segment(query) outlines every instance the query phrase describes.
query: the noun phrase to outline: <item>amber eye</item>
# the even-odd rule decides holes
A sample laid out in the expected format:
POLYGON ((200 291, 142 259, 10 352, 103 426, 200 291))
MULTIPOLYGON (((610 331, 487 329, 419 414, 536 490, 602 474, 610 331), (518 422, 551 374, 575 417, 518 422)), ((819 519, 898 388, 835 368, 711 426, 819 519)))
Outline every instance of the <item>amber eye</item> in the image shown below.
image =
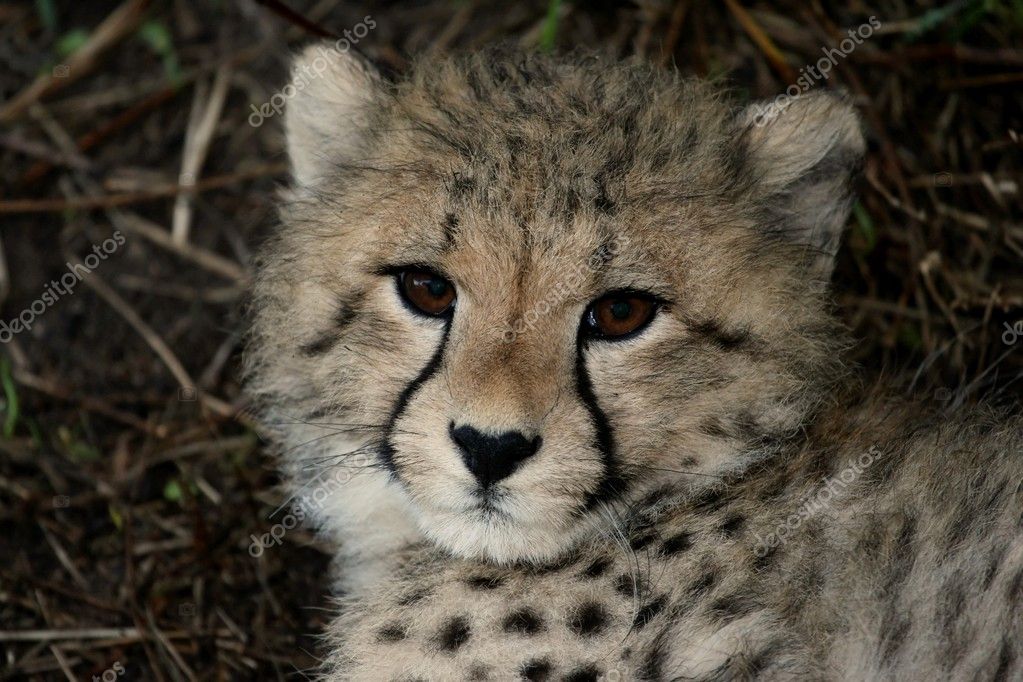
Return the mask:
POLYGON ((451 282, 434 272, 423 269, 408 269, 397 273, 398 288, 406 302, 416 311, 429 316, 442 316, 451 309, 455 300, 455 289, 451 282))
POLYGON ((591 304, 584 315, 583 323, 585 330, 592 336, 613 339, 625 337, 641 329, 653 318, 657 308, 657 301, 649 296, 638 292, 622 291, 608 294, 591 304))

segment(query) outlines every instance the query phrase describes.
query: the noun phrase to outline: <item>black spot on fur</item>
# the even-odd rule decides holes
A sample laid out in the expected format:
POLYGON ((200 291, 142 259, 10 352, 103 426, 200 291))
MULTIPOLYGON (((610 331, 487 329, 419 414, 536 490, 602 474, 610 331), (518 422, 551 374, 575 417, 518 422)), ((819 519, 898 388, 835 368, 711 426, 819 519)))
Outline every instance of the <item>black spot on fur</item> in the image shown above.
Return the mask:
POLYGON ((479 682, 491 679, 489 674, 490 670, 489 666, 478 662, 473 664, 468 673, 467 679, 471 682, 479 682))
POLYGON ((550 679, 553 670, 553 666, 548 659, 534 659, 525 663, 519 670, 522 679, 532 682, 545 682, 550 679))
POLYGON ((757 571, 761 571, 770 568, 775 562, 778 557, 778 552, 779 548, 777 545, 773 547, 767 546, 759 547, 754 550, 753 568, 757 571))
POLYGON ((775 657, 781 650, 781 643, 777 641, 773 641, 749 658, 745 671, 751 678, 756 679, 758 675, 766 671, 772 666, 775 657))
POLYGON ((505 577, 495 575, 493 576, 473 576, 465 580, 467 585, 476 589, 483 590, 494 590, 505 584, 505 577))
POLYGON ((989 559, 983 581, 982 589, 985 590, 989 589, 1007 551, 1005 546, 995 547, 989 559))
POLYGON ((655 532, 644 532, 633 537, 630 541, 630 546, 635 552, 645 547, 657 537, 655 532))
POLYGON ((711 570, 705 570, 700 576, 689 588, 689 595, 694 596, 703 595, 711 590, 717 582, 718 578, 716 574, 711 570))
POLYGON ((556 573, 562 571, 576 563, 579 559, 578 553, 569 553, 546 563, 526 566, 524 570, 534 575, 546 575, 556 573))
POLYGON ((582 573, 581 576, 588 578, 595 578, 599 577, 605 573, 612 563, 611 561, 605 558, 598 558, 591 563, 582 573))
POLYGON ((642 578, 637 575, 631 574, 622 574, 615 579, 614 584, 614 589, 624 596, 631 599, 637 594, 642 594, 643 586, 642 578))
POLYGON ((565 682, 597 682, 600 677, 601 673, 600 669, 594 664, 589 664, 576 669, 569 673, 564 679, 565 682))
POLYGON ((742 515, 734 514, 729 516, 724 520, 719 529, 725 536, 734 537, 745 524, 745 519, 742 515))
POLYGON ((430 592, 426 590, 420 590, 408 594, 398 599, 397 603, 400 606, 411 606, 421 601, 429 596, 430 592))
POLYGON ((704 434, 716 438, 727 438, 731 436, 731 432, 721 417, 717 416, 711 416, 703 419, 698 426, 698 430, 704 434))
POLYGON ((468 621, 465 617, 455 617, 443 626, 437 637, 437 642, 440 649, 447 652, 453 652, 457 650, 469 640, 471 636, 471 630, 469 626, 468 621))
POLYGON ((662 611, 666 603, 666 599, 663 595, 648 603, 639 609, 634 620, 633 626, 638 629, 643 627, 662 611))
POLYGON ((660 680, 664 678, 663 673, 664 664, 668 653, 665 643, 665 636, 662 634, 657 638, 649 649, 645 654, 643 662, 639 672, 639 678, 645 680, 660 680))
POLYGON ((883 634, 884 640, 881 653, 882 661, 889 663, 902 645, 910 628, 910 621, 904 616, 898 615, 894 619, 886 628, 883 624, 884 630, 883 634))
POLYGON ((579 636, 592 636, 598 634, 606 628, 609 622, 609 614, 603 606, 595 602, 584 602, 575 610, 569 619, 569 628, 579 636))
POLYGON ((911 516, 904 516, 898 534, 894 541, 892 549, 892 557, 890 563, 890 571, 887 577, 886 586, 888 594, 894 595, 903 582, 907 579, 916 557, 914 550, 914 542, 916 534, 916 519, 911 516))
POLYGON ((384 643, 391 643, 403 640, 407 637, 407 632, 404 626, 397 624, 392 624, 379 629, 377 636, 377 641, 384 643))
POLYGON ((753 600, 745 596, 739 595, 727 595, 716 599, 710 604, 709 609, 710 614, 722 624, 726 624, 740 617, 747 615, 754 610, 757 605, 753 600))
POLYGON ((700 513, 707 513, 719 510, 724 506, 726 500, 724 491, 718 486, 714 486, 699 495, 692 505, 693 510, 700 513))
POLYGON ((1010 604, 1019 604, 1023 599, 1023 569, 1020 569, 1007 586, 1006 595, 1010 604))
POLYGON ((997 660, 997 667, 991 679, 994 682, 1001 682, 1008 679, 1008 674, 1014 658, 1012 643, 1009 638, 1003 637, 997 660))
POLYGON ((666 540, 661 546, 659 552, 660 556, 673 556, 684 552, 692 547, 692 535, 687 532, 682 532, 666 540))
POLYGON ((523 608, 514 612, 504 619, 502 627, 505 632, 532 635, 542 631, 545 627, 543 620, 536 612, 528 608, 523 608))
POLYGON ((595 209, 600 213, 611 215, 616 212, 616 203, 609 197, 606 185, 602 182, 598 180, 598 194, 594 202, 595 209))

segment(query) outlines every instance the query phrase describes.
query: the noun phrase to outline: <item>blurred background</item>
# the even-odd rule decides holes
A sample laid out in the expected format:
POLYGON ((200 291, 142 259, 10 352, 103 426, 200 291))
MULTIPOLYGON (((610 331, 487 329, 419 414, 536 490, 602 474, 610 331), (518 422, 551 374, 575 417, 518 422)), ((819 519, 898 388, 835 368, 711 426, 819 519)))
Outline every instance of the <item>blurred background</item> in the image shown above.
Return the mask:
POLYGON ((322 655, 317 635, 329 617, 326 550, 301 523, 280 532, 278 477, 258 424, 247 414, 239 377, 247 289, 260 239, 275 226, 274 193, 287 181, 280 114, 291 51, 313 39, 339 37, 398 74, 415 54, 469 49, 507 40, 535 50, 595 49, 722 82, 740 103, 820 86, 847 90, 863 116, 871 149, 835 277, 836 303, 857 341, 851 353, 868 377, 884 377, 929 406, 950 409, 977 399, 1018 401, 1023 369, 1023 39, 1023 0, 788 2, 661 0, 618 2, 424 0, 402 3, 325 0, 128 0, 123 1, 0 0, 0 679, 284 680, 304 675, 322 655))

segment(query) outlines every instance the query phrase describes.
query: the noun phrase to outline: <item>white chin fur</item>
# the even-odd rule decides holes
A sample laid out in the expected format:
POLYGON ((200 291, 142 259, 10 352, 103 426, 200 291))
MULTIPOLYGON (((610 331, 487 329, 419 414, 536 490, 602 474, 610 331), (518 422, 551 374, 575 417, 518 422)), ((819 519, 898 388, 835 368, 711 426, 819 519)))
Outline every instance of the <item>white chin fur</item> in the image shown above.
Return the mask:
POLYGON ((506 515, 496 514, 487 519, 479 512, 462 512, 419 510, 417 518, 421 531, 432 541, 458 556, 502 563, 524 562, 533 563, 543 563, 554 559, 562 554, 574 544, 574 540, 584 531, 585 523, 564 524, 549 516, 543 518, 538 515, 529 521, 520 520, 506 515))

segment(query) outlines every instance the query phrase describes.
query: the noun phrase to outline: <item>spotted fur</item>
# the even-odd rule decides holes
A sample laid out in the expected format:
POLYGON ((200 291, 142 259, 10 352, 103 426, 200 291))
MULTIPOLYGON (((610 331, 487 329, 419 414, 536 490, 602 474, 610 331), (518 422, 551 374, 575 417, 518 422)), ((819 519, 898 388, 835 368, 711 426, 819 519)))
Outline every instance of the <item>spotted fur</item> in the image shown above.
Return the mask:
POLYGON ((341 488, 316 510, 323 529, 340 541, 340 584, 350 595, 332 632, 331 679, 592 679, 875 678, 916 676, 1003 679, 1021 675, 1023 429, 1018 419, 978 412, 949 423, 862 395, 841 354, 849 340, 828 309, 827 285, 864 143, 853 108, 828 93, 797 98, 765 124, 709 86, 642 64, 579 55, 557 58, 505 50, 419 62, 398 82, 387 82, 359 57, 311 47, 298 60, 323 75, 297 87, 285 120, 295 181, 283 204, 281 229, 263 253, 248 360, 251 388, 277 432, 286 472, 298 495, 323 486, 323 477, 345 471, 341 488), (543 445, 484 495, 449 435, 457 423, 491 433, 512 431, 543 445), (616 288, 650 292, 662 305, 648 328, 624 341, 610 342, 581 334, 580 319, 589 302, 616 288), (415 316, 398 294, 393 273, 411 265, 431 267, 453 281, 458 296, 453 314, 433 320, 415 316))

